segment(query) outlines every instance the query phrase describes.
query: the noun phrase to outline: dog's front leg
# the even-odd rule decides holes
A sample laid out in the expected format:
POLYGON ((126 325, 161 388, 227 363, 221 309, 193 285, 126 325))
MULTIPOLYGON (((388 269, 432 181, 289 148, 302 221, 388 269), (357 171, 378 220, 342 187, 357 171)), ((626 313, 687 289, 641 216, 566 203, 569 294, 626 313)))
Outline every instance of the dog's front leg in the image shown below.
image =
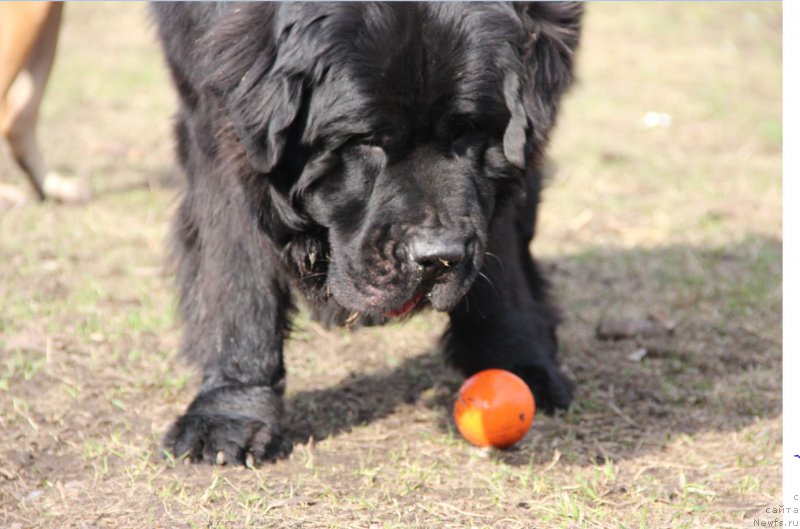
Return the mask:
POLYGON ((53 65, 62 15, 63 4, 59 2, 39 2, 27 3, 11 2, 0 5, 0 132, 8 142, 15 160, 28 178, 39 199, 52 199, 64 202, 79 202, 91 198, 91 189, 84 181, 66 178, 48 168, 38 143, 36 135, 39 112, 48 79, 53 65))
MULTIPOLYGON (((182 311, 185 321, 182 349, 186 356, 203 365, 203 385, 184 415, 175 421, 164 438, 164 448, 176 456, 218 464, 256 464, 283 456, 292 449, 283 432, 283 397, 285 373, 282 352, 287 325, 287 313, 291 306, 288 289, 281 279, 277 258, 265 235, 257 230, 244 207, 231 207, 225 212, 209 213, 201 197, 218 196, 214 193, 198 193, 196 188, 190 190, 175 220, 175 238, 182 311)), ((215 182, 211 176, 205 182, 215 182)))
POLYGON ((547 413, 567 408, 571 400, 573 382, 558 369, 556 327, 559 320, 558 312, 549 300, 547 283, 539 271, 528 249, 533 233, 538 196, 532 195, 527 204, 511 205, 501 212, 492 225, 481 273, 465 297, 450 314, 450 326, 444 336, 442 345, 447 358, 467 376, 487 368, 500 368, 512 371, 524 379, 534 393, 537 407, 547 413))

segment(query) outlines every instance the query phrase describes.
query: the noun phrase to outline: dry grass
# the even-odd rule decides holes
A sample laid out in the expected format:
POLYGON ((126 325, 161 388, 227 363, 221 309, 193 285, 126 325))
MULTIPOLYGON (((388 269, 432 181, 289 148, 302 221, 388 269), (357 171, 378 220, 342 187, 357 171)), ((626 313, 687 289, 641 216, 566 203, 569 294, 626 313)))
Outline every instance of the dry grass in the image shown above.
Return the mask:
MULTIPOLYGON (((354 332, 322 330, 303 318, 287 352, 294 451, 290 458, 257 470, 187 466, 159 458, 158 441, 167 424, 189 402, 197 383, 192 371, 175 357, 179 332, 169 277, 162 273, 166 227, 175 204, 169 119, 174 99, 141 4, 72 4, 67 7, 61 49, 45 108, 41 134, 52 162, 60 169, 90 177, 100 196, 86 207, 29 206, 0 214, 0 527, 70 527, 455 527, 529 528, 536 527, 745 527, 770 504, 780 504, 781 402, 781 4, 594 4, 589 5, 578 85, 566 101, 552 151, 554 165, 534 249, 550 272, 566 316, 561 332, 563 363, 580 385, 574 407, 564 417, 538 417, 528 438, 510 452, 487 452, 468 447, 451 426, 450 407, 459 379, 432 350, 446 319, 432 313, 400 326, 354 332), (678 322, 674 335, 602 343, 593 336, 596 324, 606 316, 642 316, 657 311, 678 322), (671 127, 647 129, 641 119, 649 110, 671 114, 671 127), (648 352, 638 363, 626 357, 642 347, 648 352)), ((23 183, 4 158, 0 158, 3 179, 23 183)))

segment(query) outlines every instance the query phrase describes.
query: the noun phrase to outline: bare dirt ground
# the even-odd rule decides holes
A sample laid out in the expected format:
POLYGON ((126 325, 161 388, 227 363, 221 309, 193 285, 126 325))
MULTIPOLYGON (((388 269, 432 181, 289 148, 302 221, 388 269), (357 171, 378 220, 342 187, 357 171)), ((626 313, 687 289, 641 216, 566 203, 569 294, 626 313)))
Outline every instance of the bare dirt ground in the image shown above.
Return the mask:
MULTIPOLYGON (((781 218, 781 5, 777 3, 691 3, 589 4, 579 65, 580 82, 567 98, 552 148, 552 172, 533 249, 551 275, 566 319, 560 331, 563 364, 579 385, 573 409, 559 417, 538 416, 529 435, 512 451, 488 452, 472 448, 456 433, 449 413, 460 378, 445 366, 434 349, 446 317, 429 313, 402 325, 352 332, 323 330, 301 315, 287 353, 294 452, 289 459, 255 470, 228 467, 188 466, 160 457, 159 436, 193 396, 197 375, 176 356, 179 331, 170 276, 164 272, 166 231, 179 191, 169 131, 174 100, 143 4, 68 4, 60 51, 44 109, 41 136, 51 163, 62 172, 89 178, 98 194, 91 204, 75 207, 34 204, 0 212, 0 528, 182 527, 501 528, 582 527, 624 528, 745 527, 781 501, 781 218), (595 326, 608 317, 645 317, 652 313, 675 321, 674 332, 653 337, 600 342, 595 326), (669 126, 647 127, 642 120, 649 111, 669 114, 669 126)), ((2 149, 0 169, 4 181, 24 185, 2 149)))

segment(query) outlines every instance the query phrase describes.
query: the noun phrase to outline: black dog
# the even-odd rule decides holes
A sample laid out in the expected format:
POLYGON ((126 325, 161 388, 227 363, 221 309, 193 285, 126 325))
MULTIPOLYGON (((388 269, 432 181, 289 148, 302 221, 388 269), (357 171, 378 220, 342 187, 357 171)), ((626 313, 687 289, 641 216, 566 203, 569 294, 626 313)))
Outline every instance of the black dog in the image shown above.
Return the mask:
POLYGON ((549 412, 569 405, 573 385, 556 367, 557 312, 548 299, 547 286, 529 253, 541 183, 539 168, 559 101, 572 79, 573 54, 578 43, 581 7, 575 3, 485 4, 336 3, 262 4, 154 4, 153 10, 180 101, 176 127, 178 154, 189 183, 173 227, 184 326, 183 352, 205 367, 201 391, 165 437, 165 447, 175 454, 210 462, 256 463, 283 455, 291 448, 282 433, 284 376, 282 349, 293 305, 291 292, 302 292, 315 316, 328 324, 375 324, 428 307, 450 313, 451 323, 442 343, 446 356, 467 375, 492 366, 512 370, 532 386, 539 408, 549 412))

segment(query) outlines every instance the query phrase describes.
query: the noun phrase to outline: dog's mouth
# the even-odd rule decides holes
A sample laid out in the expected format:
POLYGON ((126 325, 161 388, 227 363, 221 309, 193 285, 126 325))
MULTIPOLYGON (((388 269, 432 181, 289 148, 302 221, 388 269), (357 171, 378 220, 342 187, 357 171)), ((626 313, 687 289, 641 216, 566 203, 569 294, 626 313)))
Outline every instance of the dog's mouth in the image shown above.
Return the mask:
POLYGON ((391 318, 404 316, 415 309, 426 295, 425 289, 418 289, 412 296, 412 297, 398 307, 390 310, 384 313, 384 316, 391 318))
POLYGON ((384 318, 397 318, 408 315, 423 304, 430 306, 439 311, 450 311, 466 292, 476 273, 467 273, 466 275, 446 276, 431 280, 423 280, 408 299, 383 313, 384 318))
POLYGON ((476 276, 482 260, 471 255, 464 261, 435 277, 421 277, 419 273, 404 278, 402 270, 390 277, 391 281, 371 281, 372 277, 364 277, 360 274, 343 274, 335 267, 328 276, 329 292, 340 306, 354 314, 367 314, 374 318, 392 319, 401 318, 429 307, 441 312, 450 312, 465 295, 476 276))

